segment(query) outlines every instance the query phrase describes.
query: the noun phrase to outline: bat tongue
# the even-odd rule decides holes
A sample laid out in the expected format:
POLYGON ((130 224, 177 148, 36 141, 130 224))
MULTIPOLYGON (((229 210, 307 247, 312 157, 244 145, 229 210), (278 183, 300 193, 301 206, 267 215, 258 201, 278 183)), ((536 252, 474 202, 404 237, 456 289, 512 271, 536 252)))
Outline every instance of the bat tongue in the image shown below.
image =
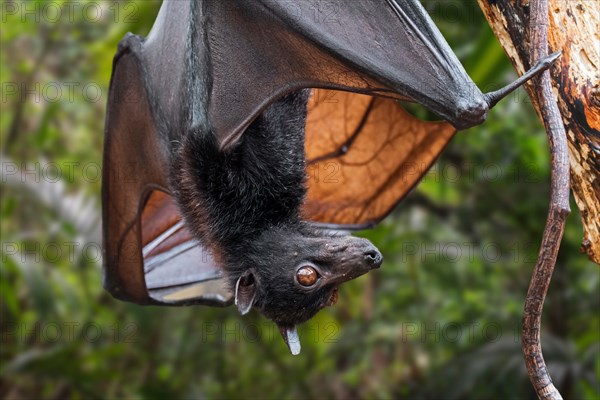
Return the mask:
POLYGON ((280 326, 279 325, 279 329, 284 340, 288 347, 290 351, 293 355, 299 355, 301 348, 301 346, 297 330, 295 326, 288 327, 280 326))

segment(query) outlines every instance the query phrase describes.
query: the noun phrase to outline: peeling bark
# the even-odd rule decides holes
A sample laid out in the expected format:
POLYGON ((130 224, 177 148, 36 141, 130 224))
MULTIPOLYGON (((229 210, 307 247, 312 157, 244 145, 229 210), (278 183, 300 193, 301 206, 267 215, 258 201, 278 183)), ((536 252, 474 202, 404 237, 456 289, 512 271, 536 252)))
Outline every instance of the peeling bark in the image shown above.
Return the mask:
MULTIPOLYGON (((567 134, 569 149, 571 185, 577 205, 580 210, 584 229, 584 236, 581 249, 593 261, 600 264, 600 3, 596 0, 549 0, 548 30, 549 52, 562 50, 562 57, 551 69, 551 79, 567 134)), ((521 74, 530 67, 529 0, 478 0, 479 4, 492 28, 516 69, 521 74)), ((540 113, 538 100, 532 91, 532 87, 529 83, 526 88, 539 115, 540 113)))

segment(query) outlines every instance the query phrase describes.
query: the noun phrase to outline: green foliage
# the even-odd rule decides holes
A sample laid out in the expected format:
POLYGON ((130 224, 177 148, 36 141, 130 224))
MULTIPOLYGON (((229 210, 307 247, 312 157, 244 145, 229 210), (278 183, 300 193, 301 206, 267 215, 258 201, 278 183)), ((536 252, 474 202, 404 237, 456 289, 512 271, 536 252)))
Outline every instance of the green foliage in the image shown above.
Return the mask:
MULTIPOLYGON (((384 267, 342 287, 338 306, 325 310, 299 329, 304 349, 299 357, 290 357, 274 326, 256 313, 241 318, 234 309, 142 307, 114 300, 101 287, 99 188, 105 105, 113 53, 126 31, 147 35, 158 9, 157 1, 75 3, 72 14, 57 21, 22 14, 22 7, 41 11, 47 2, 6 2, 2 3, 0 142, 2 146, 1 258, 0 279, 1 300, 0 393, 5 398, 355 398, 534 398, 520 353, 519 327, 524 299, 545 222, 549 196, 549 158, 545 134, 522 90, 495 107, 485 125, 460 133, 411 197, 375 230, 364 232, 385 254, 384 267), (25 178, 9 174, 12 166, 31 171, 25 178), (93 7, 86 4, 98 4, 103 14, 97 19, 93 7), (65 83, 76 82, 72 98, 65 83), (56 85, 63 95, 53 98, 56 85), (101 89, 97 99, 93 89, 101 89)), ((574 203, 544 313, 542 338, 550 372, 566 398, 591 399, 600 397, 600 319, 598 315, 600 270, 578 252, 582 231, 574 203)), ((515 78, 514 72, 474 2, 423 1, 480 88, 492 90, 515 78)), ((64 9, 66 2, 52 2, 64 9)))

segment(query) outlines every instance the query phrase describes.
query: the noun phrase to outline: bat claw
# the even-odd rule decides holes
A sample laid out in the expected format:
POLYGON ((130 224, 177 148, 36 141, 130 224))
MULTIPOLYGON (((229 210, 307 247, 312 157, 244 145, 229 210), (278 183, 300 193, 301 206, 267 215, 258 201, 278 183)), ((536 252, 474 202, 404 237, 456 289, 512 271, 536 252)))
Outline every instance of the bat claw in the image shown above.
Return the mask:
POLYGON ((495 106, 499 101, 531 79, 537 76, 547 70, 559 57, 562 53, 562 51, 558 51, 544 57, 540 60, 531 68, 515 81, 496 91, 484 94, 484 96, 488 104, 489 109, 495 106))

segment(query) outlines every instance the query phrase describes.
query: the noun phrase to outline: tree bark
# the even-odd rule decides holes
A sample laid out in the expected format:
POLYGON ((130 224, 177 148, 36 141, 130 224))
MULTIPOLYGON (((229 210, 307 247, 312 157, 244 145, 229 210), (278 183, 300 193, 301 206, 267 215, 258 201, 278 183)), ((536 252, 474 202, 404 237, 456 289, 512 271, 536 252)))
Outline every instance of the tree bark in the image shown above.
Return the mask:
MULTIPOLYGON (((593 261, 600 264, 600 47, 600 2, 596 0, 549 0, 548 27, 549 52, 562 51, 562 56, 551 68, 551 79, 567 134, 569 150, 571 185, 577 205, 580 211, 584 229, 584 236, 581 249, 593 261)), ((477 0, 486 18, 520 75, 530 67, 529 0, 477 0)), ((529 83, 526 88, 539 115, 540 111, 538 101, 529 83)))

